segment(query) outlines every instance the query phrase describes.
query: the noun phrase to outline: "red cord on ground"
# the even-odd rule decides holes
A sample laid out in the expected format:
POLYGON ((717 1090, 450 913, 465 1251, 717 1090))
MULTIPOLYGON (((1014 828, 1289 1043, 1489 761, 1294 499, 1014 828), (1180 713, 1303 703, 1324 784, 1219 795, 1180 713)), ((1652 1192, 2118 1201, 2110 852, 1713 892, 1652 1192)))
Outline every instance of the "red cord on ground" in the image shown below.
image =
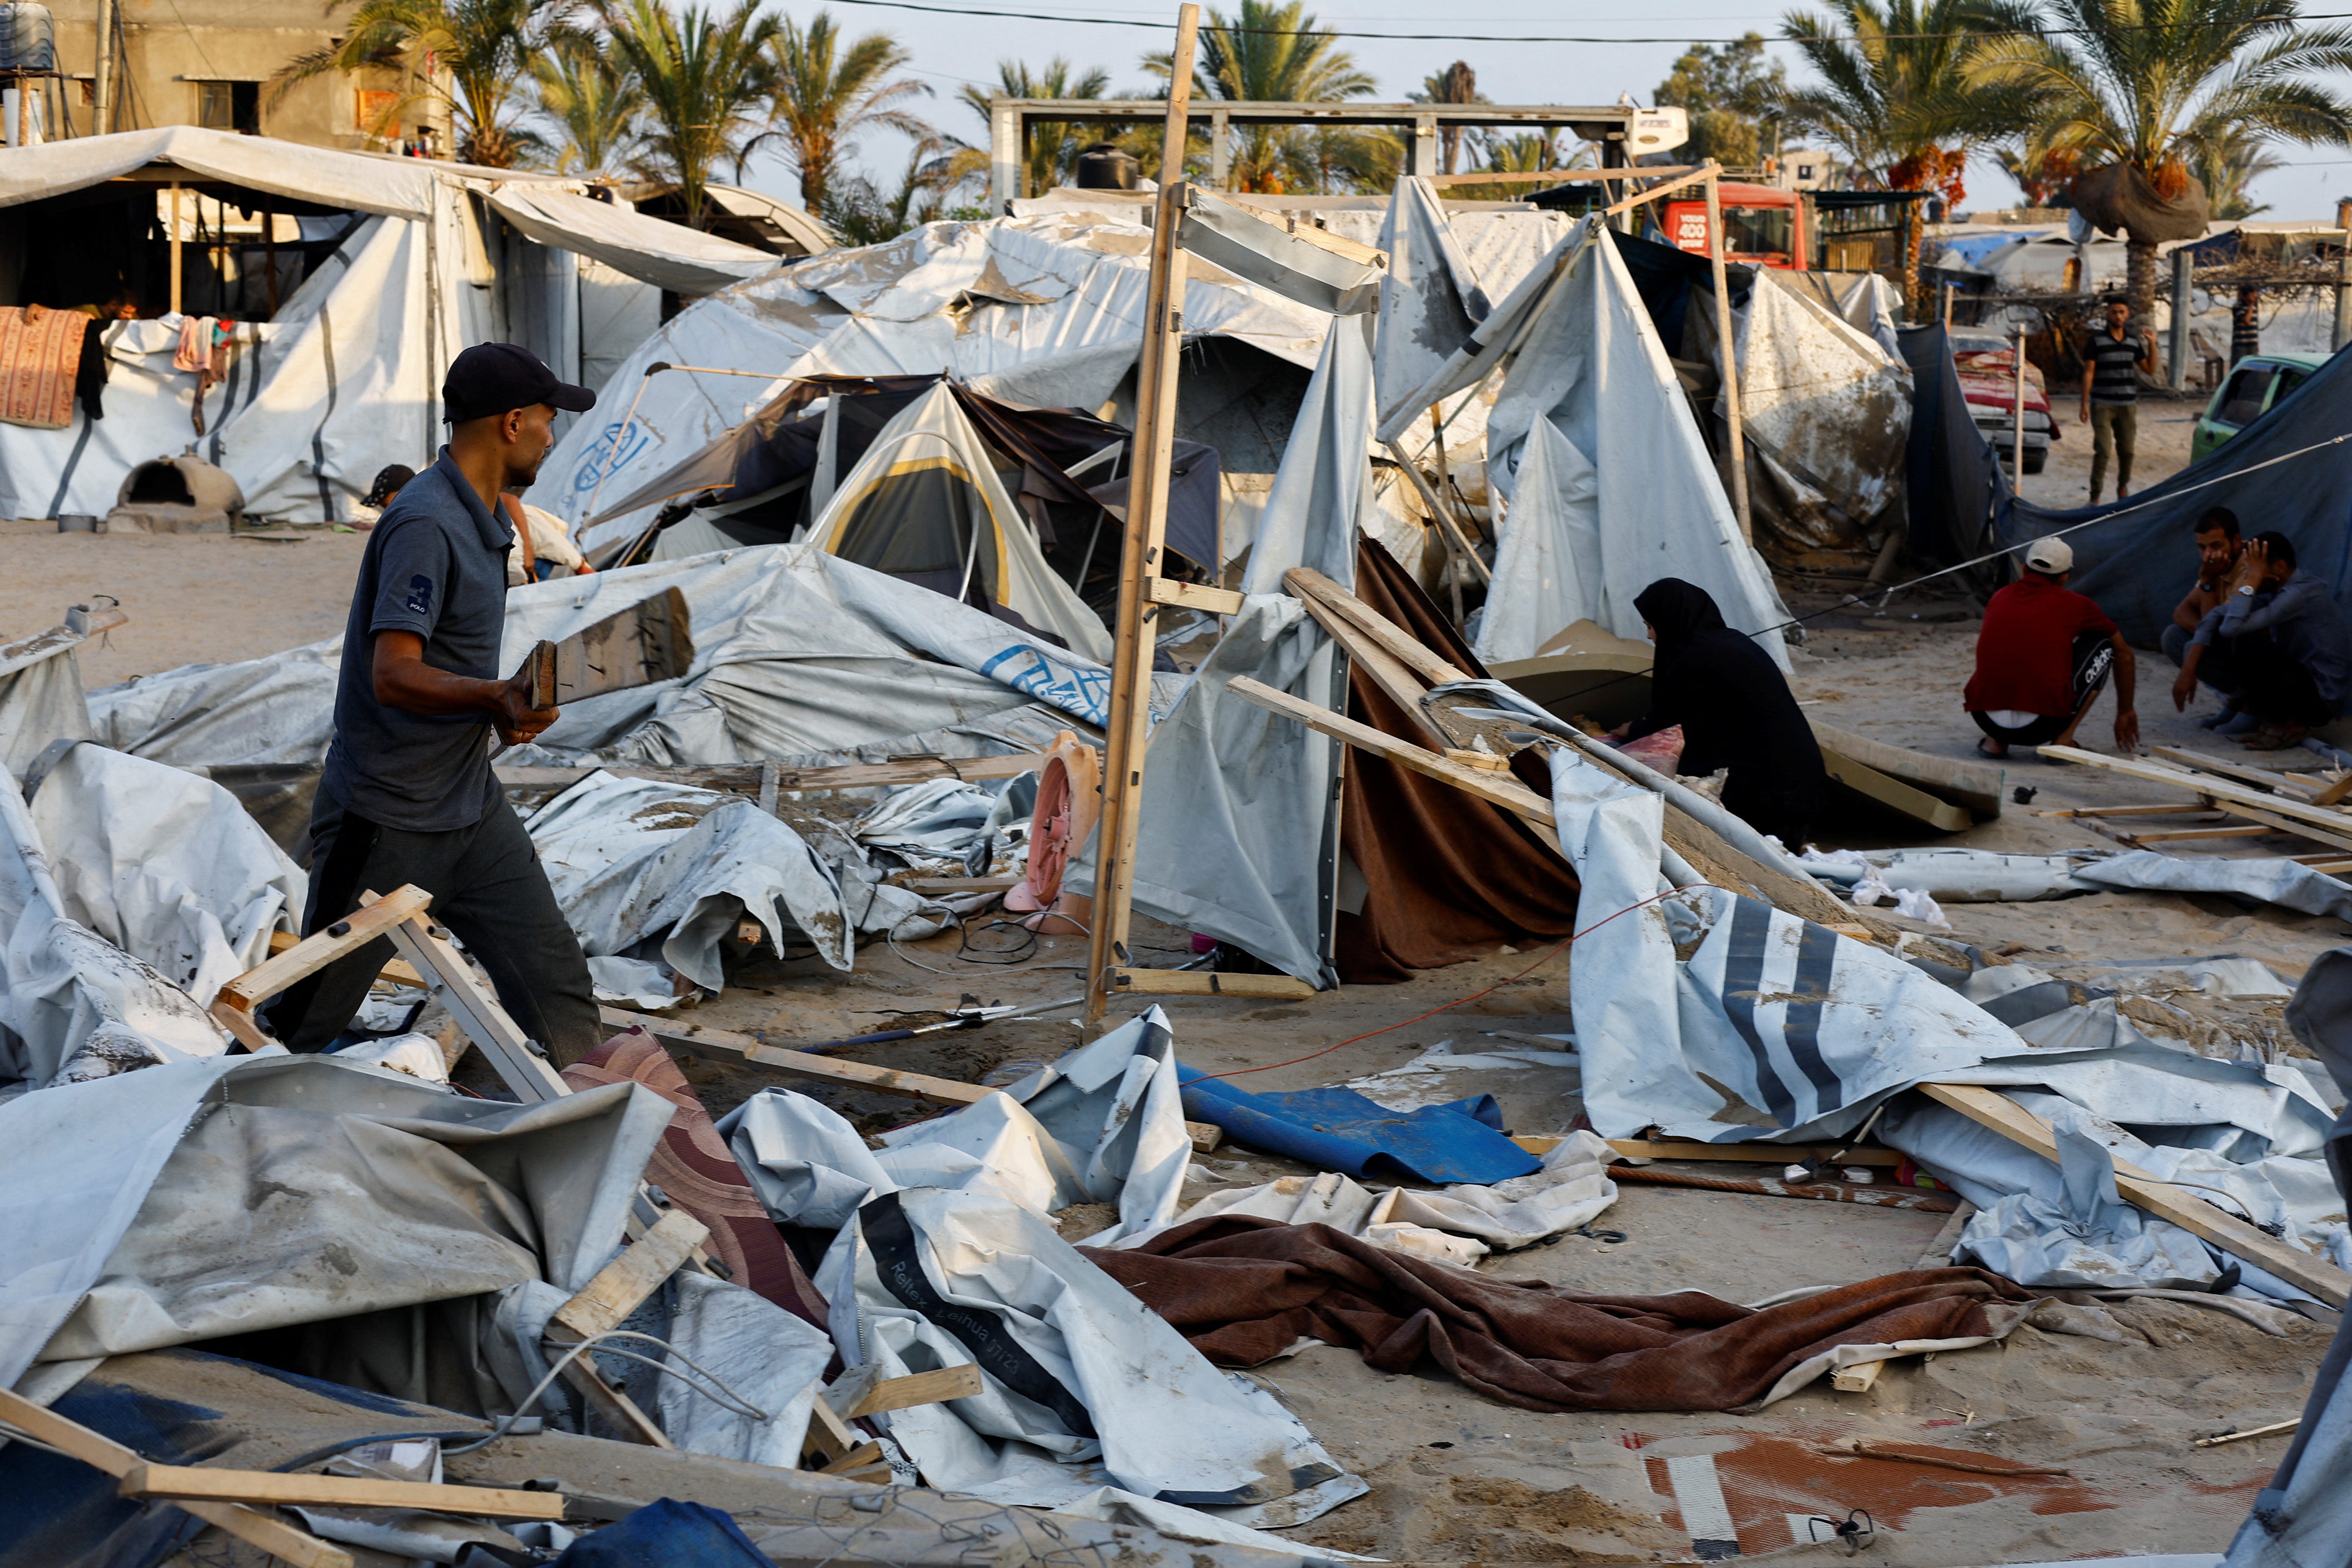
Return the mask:
POLYGON ((1402 1028, 1481 998, 1523 978, 1554 958, 1574 942, 1622 916, 1662 900, 1712 884, 1695 883, 1686 888, 1673 889, 1619 910, 1557 944, 1522 971, 1481 991, 1459 998, 1412 1018, 1346 1039, 1321 1050, 1277 1063, 1213 1074, 1205 1074, 1181 1080, 1187 1084, 1269 1070, 1320 1058, 1351 1044, 1402 1028))

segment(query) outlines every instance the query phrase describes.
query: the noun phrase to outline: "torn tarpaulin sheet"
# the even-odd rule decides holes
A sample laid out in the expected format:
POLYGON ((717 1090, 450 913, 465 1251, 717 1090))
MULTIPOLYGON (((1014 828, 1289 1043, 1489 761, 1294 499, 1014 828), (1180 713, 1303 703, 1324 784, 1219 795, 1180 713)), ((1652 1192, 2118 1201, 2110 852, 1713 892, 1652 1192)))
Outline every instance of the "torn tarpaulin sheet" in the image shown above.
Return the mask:
POLYGON ((1180 1065, 1185 1116, 1221 1127, 1236 1141, 1265 1151, 1288 1155, 1320 1170, 1424 1182, 1486 1185, 1538 1171, 1542 1163, 1504 1135, 1499 1108, 1489 1095, 1397 1113, 1350 1089, 1333 1088, 1255 1094, 1180 1065))
POLYGON ((1138 1248, 1092 1254, 1102 1268, 1176 1324, 1208 1358, 1225 1365, 1256 1366, 1308 1338, 1360 1351, 1368 1366, 1395 1374, 1412 1372, 1427 1355, 1478 1393, 1531 1410, 1727 1410, 1769 1405, 1847 1361, 1879 1358, 1864 1347, 1967 1348, 2005 1335, 2027 1316, 2032 1299, 2011 1282, 1974 1268, 1916 1270, 1849 1285, 1757 1311, 1693 1289, 1652 1296, 1584 1295, 1537 1281, 1502 1281, 1429 1259, 1380 1248, 1322 1225, 1288 1226, 1231 1216, 1180 1226, 1138 1248))
POLYGON ((1862 878, 1865 868, 1877 868, 1880 880, 1892 889, 1923 891, 1941 902, 2032 901, 2111 890, 2135 890, 2208 893, 2352 921, 2352 886, 2289 858, 2184 858, 2147 850, 2031 856, 1965 848, 1927 847, 1806 854, 1805 869, 1823 880, 1848 887, 1862 878))
POLYGON ((1107 1484, 1260 1529, 1300 1523, 1369 1489, 1334 1462, 1302 1425, 1267 1394, 1219 1373, 1169 1324, 1058 1236, 1046 1218, 985 1194, 915 1188, 870 1199, 840 1231, 816 1278, 834 1310, 834 1336, 845 1360, 887 1378, 938 1367, 976 1363, 985 1378, 981 1394, 895 1412, 880 1418, 930 1486, 990 1500, 1052 1508, 1107 1484))

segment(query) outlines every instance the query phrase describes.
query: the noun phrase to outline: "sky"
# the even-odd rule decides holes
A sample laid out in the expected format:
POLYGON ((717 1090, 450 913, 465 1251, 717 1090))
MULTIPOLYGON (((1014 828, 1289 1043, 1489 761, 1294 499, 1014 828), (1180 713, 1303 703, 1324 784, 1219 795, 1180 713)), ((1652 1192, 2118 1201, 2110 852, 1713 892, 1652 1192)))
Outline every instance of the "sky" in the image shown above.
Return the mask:
MULTIPOLYGON (((1688 41, 1736 38, 1747 31, 1775 35, 1783 9, 1734 0, 1650 0, 1629 20, 1624 7, 1549 0, 1456 0, 1461 11, 1419 0, 1310 0, 1310 13, 1323 27, 1409 34, 1580 35, 1614 39, 1666 38, 1672 42, 1542 43, 1450 40, 1405 41, 1349 36, 1339 44, 1378 79, 1380 100, 1400 100, 1456 58, 1471 64, 1480 90, 1494 103, 1611 104, 1625 92, 1647 105, 1688 41)), ((986 16, 938 0, 950 14, 833 0, 836 25, 854 34, 885 30, 912 48, 911 76, 937 96, 915 107, 942 131, 983 146, 986 128, 955 96, 967 82, 992 88, 999 59, 1018 59, 1038 68, 1055 56, 1111 71, 1113 91, 1153 85, 1138 63, 1144 53, 1171 47, 1176 4, 1121 0, 1084 6, 1066 0, 982 0, 986 7, 1069 18, 1034 21, 986 16)), ((2352 148, 2279 148, 2290 165, 2257 181, 2255 199, 2271 205, 2264 219, 2332 217, 2337 198, 2352 195, 2352 148)), ((2018 193, 1993 161, 1980 158, 1968 170, 1966 210, 2012 205, 2018 193)), ((875 133, 860 143, 859 163, 887 188, 895 188, 908 144, 896 136, 875 133)), ((797 182, 781 162, 761 159, 749 173, 750 184, 797 201, 797 182)), ((1805 70, 1785 46, 1773 47, 1793 80, 1802 80, 1805 70)), ((775 9, 806 22, 816 7, 793 0, 775 9)))

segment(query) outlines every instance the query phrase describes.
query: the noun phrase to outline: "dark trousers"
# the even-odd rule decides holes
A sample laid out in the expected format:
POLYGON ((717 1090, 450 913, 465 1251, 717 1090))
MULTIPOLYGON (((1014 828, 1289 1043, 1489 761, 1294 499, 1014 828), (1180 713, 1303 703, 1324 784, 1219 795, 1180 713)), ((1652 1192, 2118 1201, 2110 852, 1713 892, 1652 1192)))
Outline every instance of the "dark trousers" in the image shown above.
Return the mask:
MULTIPOLYGON (((305 935, 313 933, 358 909, 361 891, 385 893, 412 883, 434 895, 427 918, 452 932, 488 973, 508 1015, 562 1067, 602 1046, 607 1035, 600 1024, 585 956, 562 912, 520 817, 501 799, 474 826, 438 833, 387 828, 350 815, 321 791, 310 824, 312 864, 305 935)), ((268 1006, 267 1024, 292 1051, 318 1051, 348 1027, 376 973, 396 955, 389 938, 369 944, 281 994, 268 1006)))
POLYGON ((2336 715, 2319 693, 2310 671, 2280 647, 2272 632, 2261 630, 2232 638, 2218 638, 2207 658, 2226 644, 2239 688, 2233 700, 2240 709, 2266 724, 2311 726, 2326 723, 2336 715))
POLYGON ((2011 745, 2035 746, 2048 743, 2064 732, 2103 691, 2112 671, 2115 655, 2109 633, 2088 631, 2077 635, 2071 647, 2070 691, 2074 705, 2067 714, 2038 715, 2025 726, 2011 727, 1995 722, 1988 713, 1972 710, 1969 715, 1987 736, 2011 745))
MULTIPOLYGON (((2218 638, 2206 647, 2199 665, 2198 682, 2235 706, 2244 685, 2231 647, 2231 639, 2218 638)), ((2160 634, 2160 644, 2168 658, 2178 667, 2184 665, 2193 634, 2176 624, 2167 626, 2160 634)))

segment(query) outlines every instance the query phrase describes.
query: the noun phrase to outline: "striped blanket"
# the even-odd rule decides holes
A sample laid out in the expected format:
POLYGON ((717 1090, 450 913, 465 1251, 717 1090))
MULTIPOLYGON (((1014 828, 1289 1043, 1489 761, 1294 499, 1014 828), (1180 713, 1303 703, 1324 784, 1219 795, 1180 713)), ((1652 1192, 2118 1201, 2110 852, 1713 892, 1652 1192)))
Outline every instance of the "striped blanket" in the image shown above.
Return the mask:
POLYGON ((0 421, 42 428, 64 428, 71 424, 76 375, 85 331, 92 319, 82 312, 32 306, 0 309, 0 421))

